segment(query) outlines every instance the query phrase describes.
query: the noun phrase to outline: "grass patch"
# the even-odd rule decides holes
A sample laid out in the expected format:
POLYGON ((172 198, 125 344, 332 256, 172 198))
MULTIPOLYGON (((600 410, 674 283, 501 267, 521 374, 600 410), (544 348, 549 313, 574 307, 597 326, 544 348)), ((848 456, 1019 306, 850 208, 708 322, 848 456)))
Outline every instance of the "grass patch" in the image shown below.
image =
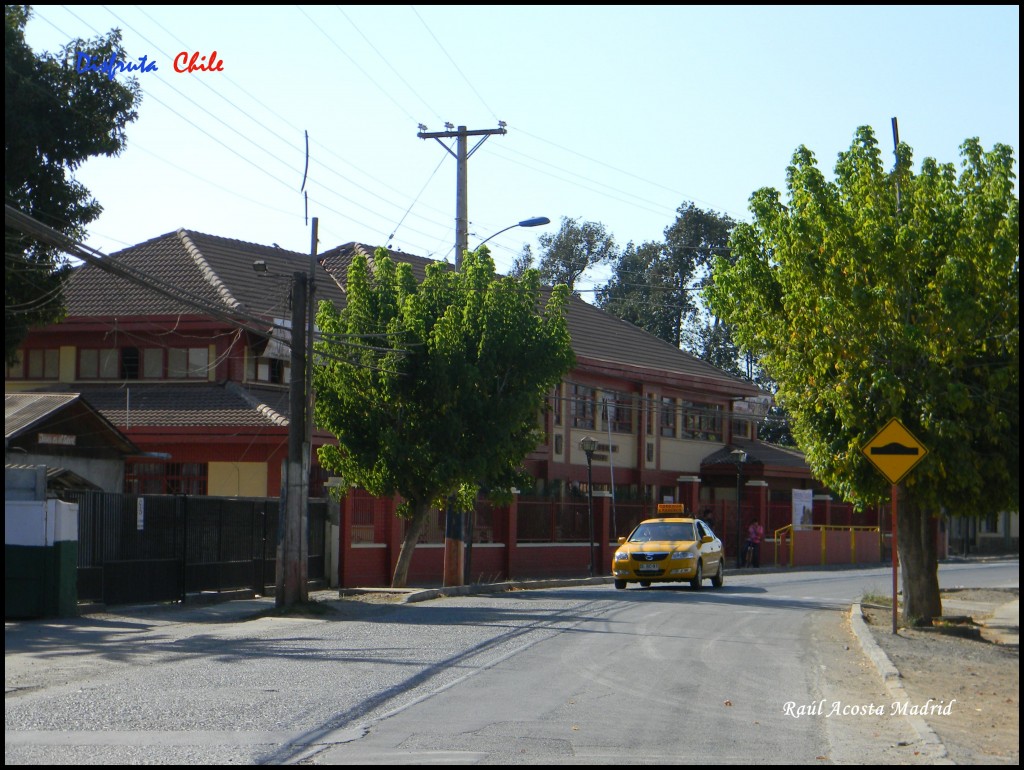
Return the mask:
POLYGON ((887 594, 882 594, 872 589, 864 593, 860 599, 860 603, 865 606, 869 606, 890 609, 892 608, 892 596, 887 594))

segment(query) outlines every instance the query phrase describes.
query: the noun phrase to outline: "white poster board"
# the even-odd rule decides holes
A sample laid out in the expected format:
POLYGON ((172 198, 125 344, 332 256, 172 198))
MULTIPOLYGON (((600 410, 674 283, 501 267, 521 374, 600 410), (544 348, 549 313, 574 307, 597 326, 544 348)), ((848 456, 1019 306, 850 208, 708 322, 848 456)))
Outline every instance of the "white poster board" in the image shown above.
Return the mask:
POLYGON ((813 490, 792 489, 792 498, 793 524, 794 530, 801 529, 809 529, 813 523, 812 519, 813 503, 813 490))

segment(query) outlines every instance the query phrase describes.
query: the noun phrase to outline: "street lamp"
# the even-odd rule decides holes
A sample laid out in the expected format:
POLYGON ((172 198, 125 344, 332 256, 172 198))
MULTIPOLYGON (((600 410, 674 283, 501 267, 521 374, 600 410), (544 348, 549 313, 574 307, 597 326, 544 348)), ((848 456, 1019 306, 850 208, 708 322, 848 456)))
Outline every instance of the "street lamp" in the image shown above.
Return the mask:
POLYGON ((740 506, 741 498, 741 476, 742 466, 748 456, 746 452, 740 449, 733 449, 731 454, 736 465, 736 481, 737 511, 736 515, 737 521, 737 568, 742 567, 742 523, 740 506))
POLYGON ((488 241, 500 234, 516 227, 523 227, 530 228, 550 224, 550 219, 546 217, 537 217, 526 219, 502 229, 488 237, 477 246, 477 249, 488 241))
POLYGON ((580 440, 580 447, 586 454, 588 469, 588 510, 589 532, 590 566, 590 576, 595 577, 594 536, 593 505, 592 459, 597 446, 597 441, 591 437, 588 436, 580 440))

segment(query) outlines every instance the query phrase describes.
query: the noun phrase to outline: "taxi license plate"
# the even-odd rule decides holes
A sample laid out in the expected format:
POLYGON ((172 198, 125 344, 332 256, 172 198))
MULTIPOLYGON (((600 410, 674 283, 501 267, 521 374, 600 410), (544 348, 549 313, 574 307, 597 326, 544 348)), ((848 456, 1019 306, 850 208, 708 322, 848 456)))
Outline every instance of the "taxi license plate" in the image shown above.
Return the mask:
POLYGON ((660 567, 656 564, 649 564, 646 563, 637 565, 637 572, 654 572, 659 571, 660 567))

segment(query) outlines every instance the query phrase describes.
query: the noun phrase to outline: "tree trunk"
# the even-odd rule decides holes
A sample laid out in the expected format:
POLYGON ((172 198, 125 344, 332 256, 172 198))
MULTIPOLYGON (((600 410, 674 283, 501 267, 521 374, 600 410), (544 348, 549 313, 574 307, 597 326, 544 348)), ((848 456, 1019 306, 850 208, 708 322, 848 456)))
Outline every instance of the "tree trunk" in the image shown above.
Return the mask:
POLYGON ((936 545, 931 516, 917 507, 910 495, 903 494, 900 498, 897 511, 898 549, 901 570, 903 602, 903 622, 908 625, 930 625, 932 618, 942 615, 940 594, 937 573, 937 558, 936 545))
POLYGON ((396 564, 392 582, 392 588, 402 588, 406 587, 408 571, 414 551, 428 514, 428 506, 424 503, 412 502, 413 515, 407 524, 404 537, 396 564))

